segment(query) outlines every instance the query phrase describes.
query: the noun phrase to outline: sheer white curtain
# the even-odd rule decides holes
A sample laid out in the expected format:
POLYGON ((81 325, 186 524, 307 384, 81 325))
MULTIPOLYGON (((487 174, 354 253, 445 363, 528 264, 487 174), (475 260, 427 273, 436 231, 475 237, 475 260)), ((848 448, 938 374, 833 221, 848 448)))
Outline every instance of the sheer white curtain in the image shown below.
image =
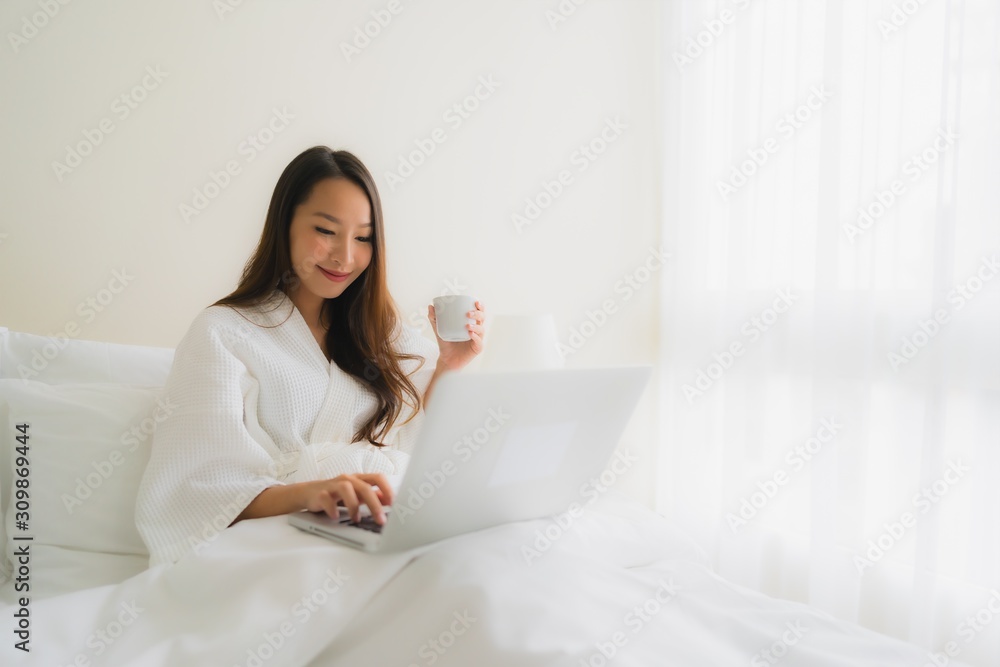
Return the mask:
POLYGON ((721 575, 749 587, 811 604, 837 615, 940 652, 953 641, 957 659, 980 665, 1000 665, 1000 578, 1000 71, 1000 4, 993 0, 888 0, 663 2, 661 53, 664 120, 663 241, 673 260, 662 281, 661 445, 657 483, 659 510, 679 520, 709 551, 721 575))

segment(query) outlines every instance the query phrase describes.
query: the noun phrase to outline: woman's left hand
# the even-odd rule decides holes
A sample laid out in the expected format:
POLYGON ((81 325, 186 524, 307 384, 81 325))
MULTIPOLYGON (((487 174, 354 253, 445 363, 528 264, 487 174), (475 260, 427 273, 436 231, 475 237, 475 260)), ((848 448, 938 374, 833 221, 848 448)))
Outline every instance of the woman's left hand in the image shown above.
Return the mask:
POLYGON ((475 324, 466 324, 471 337, 468 341, 451 342, 443 340, 437 333, 436 318, 433 305, 428 305, 428 315, 437 339, 440 351, 438 362, 438 366, 450 370, 460 370, 484 350, 484 307, 481 301, 476 301, 474 310, 467 312, 468 317, 475 320, 475 324))

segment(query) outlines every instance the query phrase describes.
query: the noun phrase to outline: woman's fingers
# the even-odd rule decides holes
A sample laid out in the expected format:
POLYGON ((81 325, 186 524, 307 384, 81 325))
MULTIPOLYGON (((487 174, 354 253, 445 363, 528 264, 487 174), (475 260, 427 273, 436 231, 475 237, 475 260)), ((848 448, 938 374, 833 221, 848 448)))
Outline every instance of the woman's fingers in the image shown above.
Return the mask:
POLYGON ((475 309, 469 312, 468 315, 474 319, 477 324, 482 324, 485 319, 485 309, 481 301, 475 301, 475 309))
POLYGON ((376 473, 367 473, 357 475, 358 478, 376 487, 380 493, 379 499, 383 506, 392 504, 394 497, 394 492, 387 478, 384 474, 376 473))
MULTIPOLYGON (((339 519, 339 507, 336 494, 327 489, 321 489, 316 496, 316 502, 315 511, 322 511, 332 518, 339 519)), ((307 509, 313 510, 313 506, 307 509)))
POLYGON ((331 518, 339 518, 339 503, 344 505, 352 522, 358 522, 360 518, 360 506, 363 501, 370 509, 372 515, 378 523, 385 524, 384 505, 390 505, 393 499, 393 491, 385 475, 374 473, 368 474, 346 474, 327 481, 315 497, 318 511, 325 511, 331 518))
POLYGON ((367 482, 360 479, 355 480, 354 488, 357 494, 369 507, 376 522, 381 524, 385 522, 385 516, 381 505, 373 487, 367 482))
POLYGON ((355 486, 351 475, 342 475, 334 479, 334 486, 339 500, 343 503, 347 510, 351 521, 355 522, 359 521, 359 509, 360 503, 357 495, 355 491, 355 486))

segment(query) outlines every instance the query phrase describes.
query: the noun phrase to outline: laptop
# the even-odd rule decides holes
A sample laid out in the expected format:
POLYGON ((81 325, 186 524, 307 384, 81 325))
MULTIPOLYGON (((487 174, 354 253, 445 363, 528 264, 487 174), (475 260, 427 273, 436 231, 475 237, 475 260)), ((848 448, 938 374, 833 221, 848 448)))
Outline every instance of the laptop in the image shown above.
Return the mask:
POLYGON ((392 506, 386 508, 386 525, 378 525, 364 504, 359 522, 351 522, 344 507, 336 520, 323 512, 299 512, 289 515, 289 523, 298 528, 372 553, 400 551, 505 523, 545 517, 566 511, 574 501, 585 505, 588 481, 599 476, 609 461, 651 375, 650 365, 601 368, 482 372, 449 372, 438 378, 406 470, 396 490, 392 506))

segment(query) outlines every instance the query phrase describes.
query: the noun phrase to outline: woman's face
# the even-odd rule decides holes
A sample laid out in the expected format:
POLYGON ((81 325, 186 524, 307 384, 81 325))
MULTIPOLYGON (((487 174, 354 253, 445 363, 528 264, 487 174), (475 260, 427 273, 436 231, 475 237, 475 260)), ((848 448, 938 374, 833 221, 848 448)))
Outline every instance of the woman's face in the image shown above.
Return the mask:
POLYGON ((316 182, 308 199, 296 208, 290 227, 290 247, 292 268, 301 281, 300 289, 304 289, 322 299, 336 298, 342 294, 350 284, 358 278, 370 263, 373 254, 371 208, 364 190, 349 180, 340 178, 329 178, 316 182))

